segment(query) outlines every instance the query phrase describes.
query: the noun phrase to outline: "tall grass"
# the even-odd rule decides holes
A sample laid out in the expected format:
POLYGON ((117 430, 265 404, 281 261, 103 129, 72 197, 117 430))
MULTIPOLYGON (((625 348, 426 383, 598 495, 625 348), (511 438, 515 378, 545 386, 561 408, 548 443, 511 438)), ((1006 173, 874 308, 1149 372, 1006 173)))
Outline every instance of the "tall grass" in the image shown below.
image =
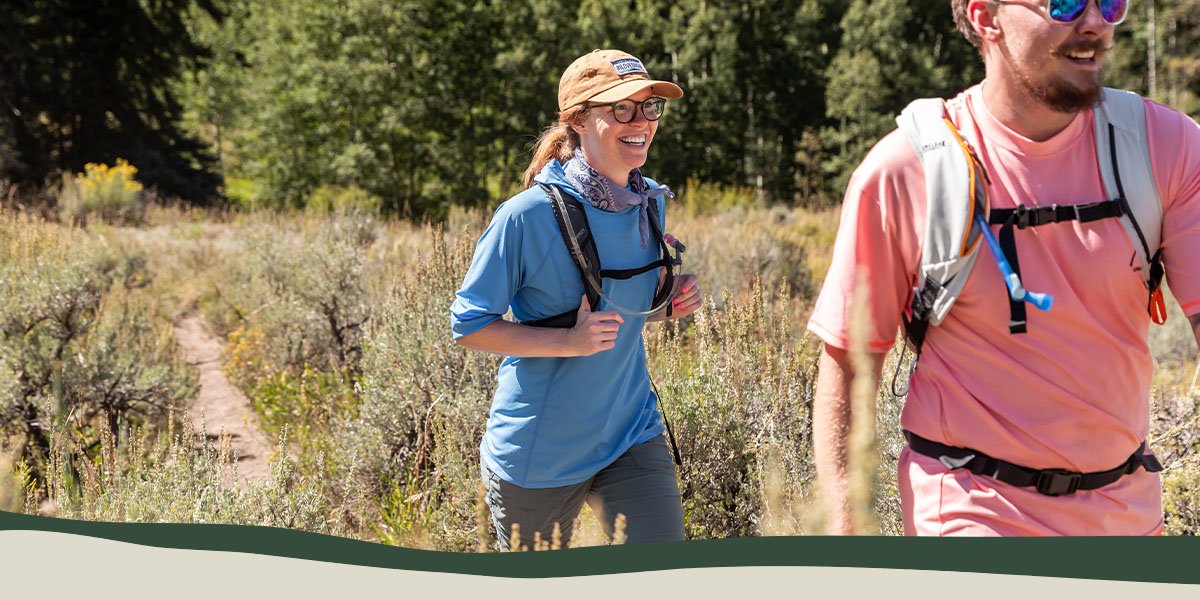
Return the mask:
POLYGON ((432 243, 430 249, 394 271, 386 271, 390 282, 379 310, 368 329, 361 390, 362 400, 355 415, 332 432, 339 457, 338 476, 345 489, 384 499, 381 505, 362 507, 362 517, 371 520, 381 538, 399 542, 422 537, 438 548, 470 549, 477 543, 479 523, 473 503, 479 483, 478 446, 495 384, 496 358, 482 353, 463 351, 449 336, 449 305, 472 256, 473 240, 464 236, 450 243, 437 227, 428 231, 432 243))
POLYGON ((851 419, 847 449, 851 522, 855 535, 871 535, 879 533, 879 526, 875 517, 874 502, 876 487, 876 473, 879 462, 875 411, 879 387, 874 375, 875 361, 868 351, 870 319, 870 292, 865 273, 861 270, 857 273, 856 294, 851 304, 850 339, 851 343, 850 360, 855 375, 850 390, 851 419))
POLYGON ((187 426, 180 430, 170 428, 157 434, 147 429, 132 429, 120 445, 116 436, 106 429, 101 431, 99 453, 94 457, 68 436, 56 436, 44 487, 31 487, 29 504, 39 506, 42 513, 67 518, 102 521, 252 524, 327 533, 339 533, 322 490, 322 482, 308 480, 295 472, 282 440, 268 480, 242 488, 229 484, 236 478, 236 466, 228 437, 212 438, 187 426), (203 440, 197 448, 195 439, 203 440))
MULTIPOLYGON (((803 322, 794 319, 796 301, 785 284, 769 292, 760 281, 745 296, 722 295, 723 310, 716 310, 711 297, 692 323, 669 323, 652 330, 648 349, 653 377, 661 394, 661 408, 673 425, 682 457, 681 486, 685 508, 685 526, 690 538, 747 536, 761 532, 770 482, 779 505, 808 502, 814 470, 811 460, 811 404, 816 347, 803 332, 803 322)), ((792 520, 786 525, 778 521, 771 525, 777 530, 800 530, 805 524, 792 520)))

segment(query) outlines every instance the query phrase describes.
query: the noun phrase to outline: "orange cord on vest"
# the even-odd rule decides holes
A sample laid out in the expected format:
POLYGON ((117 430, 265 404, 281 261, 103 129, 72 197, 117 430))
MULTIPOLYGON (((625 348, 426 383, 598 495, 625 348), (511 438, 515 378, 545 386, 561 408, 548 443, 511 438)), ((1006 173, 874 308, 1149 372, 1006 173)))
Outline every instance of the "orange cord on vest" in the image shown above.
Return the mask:
POLYGON ((1152 321, 1159 325, 1165 324, 1167 317, 1167 313, 1164 298, 1160 287, 1150 294, 1149 311, 1152 321))

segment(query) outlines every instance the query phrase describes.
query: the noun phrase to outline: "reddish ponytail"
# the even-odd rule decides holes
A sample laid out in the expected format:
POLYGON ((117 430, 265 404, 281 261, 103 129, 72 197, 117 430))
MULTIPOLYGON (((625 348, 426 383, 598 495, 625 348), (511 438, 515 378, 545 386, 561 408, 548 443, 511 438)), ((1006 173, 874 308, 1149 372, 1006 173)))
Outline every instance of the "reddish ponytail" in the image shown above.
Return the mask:
POLYGON ((537 140, 531 161, 523 176, 522 183, 525 188, 532 186, 536 175, 547 164, 554 159, 564 162, 570 159, 580 144, 579 134, 573 130, 571 125, 577 122, 587 111, 586 105, 578 105, 558 113, 558 122, 545 129, 537 140))

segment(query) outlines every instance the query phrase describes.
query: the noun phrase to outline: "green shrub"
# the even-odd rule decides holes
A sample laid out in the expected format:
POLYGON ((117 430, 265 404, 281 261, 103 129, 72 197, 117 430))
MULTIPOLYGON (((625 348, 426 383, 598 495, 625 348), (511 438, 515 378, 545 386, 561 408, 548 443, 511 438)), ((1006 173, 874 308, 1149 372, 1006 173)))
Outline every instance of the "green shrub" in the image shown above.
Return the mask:
POLYGON ((836 218, 833 212, 812 213, 801 210, 776 207, 768 209, 739 206, 730 210, 697 216, 685 211, 667 211, 667 230, 688 245, 683 257, 683 270, 697 275, 703 290, 715 297, 719 309, 725 290, 733 297, 745 297, 759 280, 774 285, 786 282, 793 294, 805 299, 814 297, 828 266, 829 247, 824 246, 823 239, 831 242, 836 229, 836 218))
POLYGON ((1163 479, 1164 535, 1182 535, 1195 536, 1200 535, 1200 466, 1193 460, 1188 463, 1179 463, 1166 470, 1163 479))
POLYGON ((120 157, 112 168, 105 164, 88 163, 85 167, 85 172, 70 176, 64 176, 59 201, 60 218, 66 223, 83 225, 96 218, 112 223, 125 224, 137 224, 143 222, 145 208, 142 185, 134 179, 138 169, 120 157))
POLYGON ((366 250, 375 239, 375 221, 367 216, 343 215, 315 223, 308 231, 286 226, 259 227, 247 233, 248 256, 240 263, 231 265, 230 281, 222 286, 223 301, 233 306, 243 330, 261 332, 263 360, 277 370, 310 368, 323 371, 357 370, 362 352, 362 328, 368 318, 365 294, 365 272, 366 250))
POLYGON ((20 512, 24 505, 24 482, 31 478, 28 468, 20 465, 14 466, 7 454, 0 454, 0 511, 15 512, 20 512))
POLYGON ((317 188, 309 197, 305 207, 307 211, 318 214, 338 213, 339 214, 352 213, 372 215, 379 215, 381 207, 381 199, 357 187, 351 187, 324 185, 317 188))
POLYGON ((1151 325, 1150 350, 1155 359, 1154 389, 1152 394, 1150 446, 1165 467, 1163 474, 1163 501, 1165 517, 1165 533, 1169 535, 1200 535, 1200 417, 1200 391, 1196 379, 1200 366, 1197 362, 1197 349, 1188 319, 1183 314, 1168 288, 1164 290, 1168 313, 1167 322, 1162 326, 1151 325))
POLYGON ((234 206, 244 209, 253 209, 262 207, 260 187, 254 180, 246 178, 232 177, 225 177, 225 184, 224 193, 234 206))
POLYGON ((46 459, 51 446, 50 427, 55 422, 94 443, 96 427, 101 423, 116 431, 131 422, 158 418, 194 389, 184 365, 177 359, 169 331, 153 326, 153 315, 141 290, 150 279, 144 255, 122 251, 103 240, 34 221, 0 215, 0 240, 10 251, 0 258, 0 434, 16 439, 17 458, 35 466, 46 459))
POLYGON ((473 254, 473 240, 465 239, 448 247, 440 231, 434 229, 432 251, 411 261, 402 271, 384 274, 395 282, 369 328, 364 356, 361 401, 356 417, 335 432, 341 486, 347 496, 356 489, 365 503, 356 508, 363 519, 372 521, 391 514, 392 530, 384 539, 403 539, 414 531, 410 524, 425 522, 411 515, 437 514, 437 527, 426 542, 439 548, 467 550, 476 546, 478 523, 472 501, 478 486, 478 447, 495 383, 496 357, 463 349, 454 344, 448 326, 449 305, 473 254), (415 499, 400 512, 396 497, 415 499))
POLYGON ((355 376, 348 372, 322 372, 305 368, 298 371, 287 370, 279 371, 258 379, 246 392, 256 413, 261 417, 260 422, 271 437, 279 437, 288 432, 303 472, 324 472, 331 466, 325 464, 325 458, 334 450, 330 433, 339 421, 353 417, 357 409, 358 397, 355 376))
POLYGON ((763 208, 764 204, 752 188, 704 183, 694 179, 689 179, 678 195, 682 205, 691 216, 706 216, 728 212, 735 210, 742 212, 763 208))

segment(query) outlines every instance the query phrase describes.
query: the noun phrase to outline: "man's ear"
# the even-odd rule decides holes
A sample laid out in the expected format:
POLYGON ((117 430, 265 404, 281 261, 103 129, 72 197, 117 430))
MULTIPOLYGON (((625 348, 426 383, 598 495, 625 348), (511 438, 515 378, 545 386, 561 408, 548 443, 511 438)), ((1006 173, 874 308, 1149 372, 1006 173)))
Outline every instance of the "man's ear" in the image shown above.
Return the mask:
POLYGON ((968 20, 981 39, 994 43, 1000 39, 1003 35, 997 13, 999 5, 991 0, 970 0, 966 10, 968 20))

